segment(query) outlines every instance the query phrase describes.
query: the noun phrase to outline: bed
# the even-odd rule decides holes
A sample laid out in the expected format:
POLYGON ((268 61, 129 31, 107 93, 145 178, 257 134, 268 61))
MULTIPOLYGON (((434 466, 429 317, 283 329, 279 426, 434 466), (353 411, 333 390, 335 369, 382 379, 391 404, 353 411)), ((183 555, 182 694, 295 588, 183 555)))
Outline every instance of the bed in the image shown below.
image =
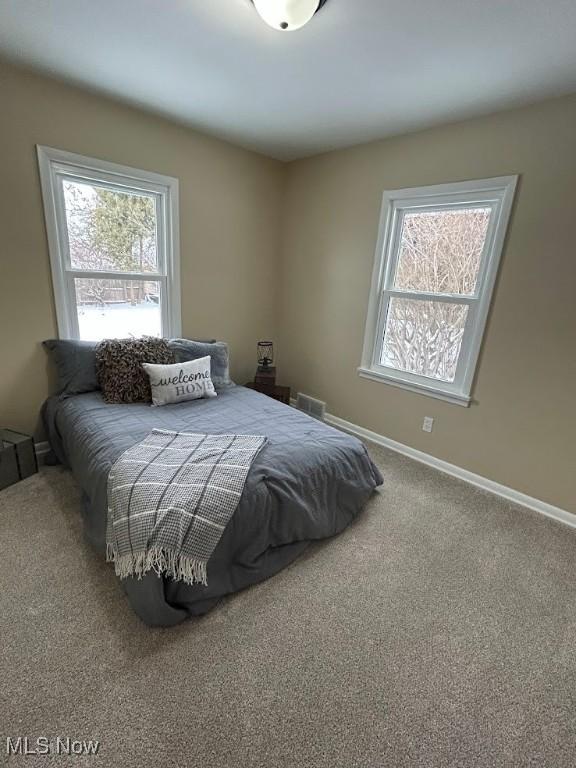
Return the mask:
POLYGON ((269 440, 252 465, 240 503, 208 563, 208 585, 190 585, 149 573, 142 579, 131 578, 119 580, 135 613, 149 626, 169 626, 212 609, 222 597, 272 576, 300 555, 311 542, 338 534, 357 516, 376 487, 382 483, 382 476, 360 441, 279 402, 244 387, 232 387, 221 392, 217 398, 197 400, 158 408, 142 403, 112 405, 104 403, 100 392, 90 392, 66 398, 52 397, 45 404, 43 412, 50 443, 57 458, 71 469, 83 492, 83 516, 87 539, 100 553, 105 554, 107 507, 107 481, 109 470, 121 454, 147 436, 153 428, 200 433, 265 435, 269 440))

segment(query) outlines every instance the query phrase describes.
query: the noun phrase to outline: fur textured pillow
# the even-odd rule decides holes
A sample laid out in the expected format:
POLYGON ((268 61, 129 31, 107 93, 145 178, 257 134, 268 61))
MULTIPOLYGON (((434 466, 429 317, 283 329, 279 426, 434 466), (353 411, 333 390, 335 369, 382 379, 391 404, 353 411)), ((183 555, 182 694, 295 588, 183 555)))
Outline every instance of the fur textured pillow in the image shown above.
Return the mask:
POLYGON ((152 337, 143 337, 136 339, 108 339, 99 343, 95 350, 97 376, 105 402, 116 403, 151 402, 151 393, 149 379, 141 363, 170 364, 175 363, 175 357, 166 340, 152 337))

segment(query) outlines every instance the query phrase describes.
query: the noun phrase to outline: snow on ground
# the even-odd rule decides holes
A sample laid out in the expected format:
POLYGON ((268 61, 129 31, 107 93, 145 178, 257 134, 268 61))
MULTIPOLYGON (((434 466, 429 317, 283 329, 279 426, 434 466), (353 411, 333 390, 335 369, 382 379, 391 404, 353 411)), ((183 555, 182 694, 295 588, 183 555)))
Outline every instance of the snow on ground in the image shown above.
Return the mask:
POLYGON ((143 302, 134 306, 128 303, 113 304, 102 307, 90 305, 78 305, 78 318, 81 340, 99 341, 105 338, 119 338, 136 337, 144 335, 161 337, 161 319, 160 308, 157 304, 143 302))

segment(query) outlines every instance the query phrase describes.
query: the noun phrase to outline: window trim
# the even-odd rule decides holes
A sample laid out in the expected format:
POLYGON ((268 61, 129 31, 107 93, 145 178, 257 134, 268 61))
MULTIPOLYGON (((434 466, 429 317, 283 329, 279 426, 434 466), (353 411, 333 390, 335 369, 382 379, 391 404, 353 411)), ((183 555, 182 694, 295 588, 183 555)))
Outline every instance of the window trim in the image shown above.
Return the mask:
POLYGON ((146 279, 161 282, 161 317, 162 335, 168 337, 181 337, 180 243, 179 238, 179 181, 175 178, 45 146, 36 145, 48 243, 59 337, 63 339, 79 339, 76 297, 73 290, 74 277, 101 277, 123 279, 146 279), (151 273, 75 270, 71 267, 63 196, 60 192, 58 177, 66 174, 75 179, 104 184, 108 188, 138 190, 154 194, 156 201, 158 236, 158 273, 151 273))
POLYGON ((383 196, 368 307, 361 364, 357 369, 360 376, 467 407, 471 401, 471 393, 508 226, 518 179, 517 175, 386 191, 383 196), (474 205, 491 205, 492 211, 474 295, 444 294, 393 289, 391 285, 399 254, 398 240, 402 228, 398 226, 403 211, 429 207, 435 210, 442 207, 453 208, 474 205), (450 383, 398 370, 379 364, 387 309, 391 295, 453 302, 469 306, 455 380, 450 383))

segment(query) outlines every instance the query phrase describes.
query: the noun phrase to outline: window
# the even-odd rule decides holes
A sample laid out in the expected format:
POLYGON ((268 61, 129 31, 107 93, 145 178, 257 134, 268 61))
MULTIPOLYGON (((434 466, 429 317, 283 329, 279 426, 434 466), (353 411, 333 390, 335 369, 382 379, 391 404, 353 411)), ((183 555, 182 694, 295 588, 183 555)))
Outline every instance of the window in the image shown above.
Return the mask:
POLYGON ((138 170, 45 147, 37 147, 60 338, 95 340, 112 337, 180 336, 180 301, 178 223, 178 181, 173 178, 138 170))
POLYGON ((373 274, 360 375, 464 405, 470 403, 470 393, 516 185, 517 176, 393 191, 384 194, 379 238, 373 274))

